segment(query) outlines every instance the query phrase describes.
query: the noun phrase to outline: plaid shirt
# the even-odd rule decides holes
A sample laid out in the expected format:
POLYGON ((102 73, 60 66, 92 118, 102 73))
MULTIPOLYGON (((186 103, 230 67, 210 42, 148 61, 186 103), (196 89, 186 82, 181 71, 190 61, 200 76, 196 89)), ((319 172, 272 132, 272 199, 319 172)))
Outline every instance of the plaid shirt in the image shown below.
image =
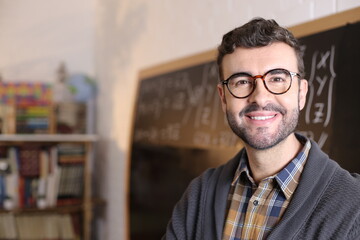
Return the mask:
POLYGON ((248 160, 245 151, 240 160, 239 167, 236 172, 230 190, 228 198, 228 212, 224 228, 223 236, 222 240, 236 240, 265 239, 274 228, 281 218, 291 200, 292 195, 296 189, 309 151, 311 147, 310 141, 305 139, 299 139, 304 141, 304 146, 300 153, 282 170, 275 175, 264 179, 257 186, 250 174, 249 169, 247 164, 248 160))

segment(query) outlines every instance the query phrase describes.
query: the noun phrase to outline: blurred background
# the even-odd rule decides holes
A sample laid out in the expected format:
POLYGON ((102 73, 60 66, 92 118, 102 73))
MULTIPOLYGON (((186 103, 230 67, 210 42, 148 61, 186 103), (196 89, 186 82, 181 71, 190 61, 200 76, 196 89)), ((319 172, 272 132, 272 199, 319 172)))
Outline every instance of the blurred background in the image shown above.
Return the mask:
MULTIPOLYGON (((273 18, 281 25, 289 27, 360 6, 360 0, 295 0, 291 1, 281 0, 268 1, 260 0, 174 0, 170 1, 160 0, 147 1, 143 0, 25 0, 0 0, 0 75, 3 82, 13 82, 22 81, 55 84, 59 79, 64 66, 67 73, 73 76, 77 74, 90 77, 96 86, 96 113, 94 117, 95 126, 93 131, 98 137, 94 162, 93 193, 106 201, 106 207, 94 213, 93 239, 110 240, 129 239, 128 205, 130 178, 130 155, 133 150, 131 142, 133 116, 140 70, 170 61, 215 49, 222 39, 223 34, 255 17, 273 18)), ((164 149, 160 159, 174 158, 174 150, 164 149)), ((182 175, 186 183, 201 171, 196 169, 187 175, 182 175)), ((152 149, 143 149, 139 151, 134 152, 152 155, 152 149)), ((185 150, 195 159, 199 151, 185 150)), ((227 152, 222 156, 226 160, 232 153, 227 152)), ((160 209, 161 204, 148 202, 160 209)), ((161 177, 166 170, 154 174, 161 177)), ((209 166, 220 164, 213 160, 209 166)), ((180 159, 175 165, 183 166, 180 159)), ((143 185, 143 193, 149 190, 143 185)), ((181 151, 178 155, 186 154, 181 151)))

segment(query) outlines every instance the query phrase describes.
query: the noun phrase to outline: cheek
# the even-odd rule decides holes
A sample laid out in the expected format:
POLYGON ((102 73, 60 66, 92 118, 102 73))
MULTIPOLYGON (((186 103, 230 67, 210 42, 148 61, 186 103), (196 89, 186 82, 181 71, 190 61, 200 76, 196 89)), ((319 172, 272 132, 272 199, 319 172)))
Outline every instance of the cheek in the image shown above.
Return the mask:
POLYGON ((227 105, 226 106, 226 113, 227 115, 231 115, 233 120, 234 120, 239 124, 241 124, 243 122, 243 118, 240 117, 240 112, 245 108, 245 104, 243 102, 234 100, 236 101, 228 101, 227 105))
MULTIPOLYGON (((299 96, 296 92, 296 94, 286 95, 286 96, 284 95, 283 97, 278 99, 278 104, 285 108, 288 112, 294 109, 299 110, 299 104, 300 104, 299 100, 299 96)), ((281 97, 281 95, 279 96, 281 97)))
POLYGON ((231 112, 234 113, 239 113, 244 107, 245 106, 241 99, 234 99, 234 98, 230 100, 228 99, 226 107, 226 110, 231 112))
POLYGON ((293 86, 288 92, 282 95, 278 95, 278 100, 280 104, 288 110, 293 109, 301 110, 304 104, 303 103, 303 98, 301 92, 301 91, 298 86, 293 86))
POLYGON ((218 92, 222 106, 222 109, 224 113, 228 112, 229 113, 238 115, 241 110, 245 105, 246 103, 241 99, 237 99, 232 96, 226 89, 219 85, 218 86, 218 92))

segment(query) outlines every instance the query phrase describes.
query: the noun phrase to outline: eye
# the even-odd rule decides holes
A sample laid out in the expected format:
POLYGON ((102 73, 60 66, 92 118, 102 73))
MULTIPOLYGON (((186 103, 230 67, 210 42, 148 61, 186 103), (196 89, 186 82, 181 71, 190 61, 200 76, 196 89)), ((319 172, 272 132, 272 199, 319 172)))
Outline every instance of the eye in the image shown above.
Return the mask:
POLYGON ((237 79, 234 85, 237 86, 241 86, 251 84, 251 82, 247 79, 239 79, 238 81, 237 79))
POLYGON ((276 69, 271 71, 266 75, 265 80, 267 82, 273 84, 284 83, 289 81, 291 77, 290 78, 289 72, 283 69, 276 69))
POLYGON ((252 85, 253 84, 253 80, 247 76, 243 76, 244 75, 240 76, 234 76, 230 81, 230 85, 234 88, 239 88, 248 87, 252 85))
POLYGON ((282 76, 273 76, 268 80, 275 83, 276 82, 282 82, 286 81, 286 78, 282 76))

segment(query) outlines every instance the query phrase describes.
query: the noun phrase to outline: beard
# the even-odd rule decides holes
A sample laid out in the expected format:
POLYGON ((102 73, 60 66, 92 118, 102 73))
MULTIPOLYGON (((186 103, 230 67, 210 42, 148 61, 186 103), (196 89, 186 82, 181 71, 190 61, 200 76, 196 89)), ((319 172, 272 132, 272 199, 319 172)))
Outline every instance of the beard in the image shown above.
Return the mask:
POLYGON ((269 104, 264 107, 263 108, 256 104, 252 104, 244 108, 239 114, 239 118, 246 117, 245 114, 254 111, 262 110, 267 111, 274 111, 282 115, 283 117, 279 125, 277 130, 273 133, 269 133, 269 127, 258 127, 252 133, 247 127, 240 124, 236 121, 235 114, 230 113, 227 109, 226 113, 227 119, 230 127, 235 134, 247 144, 251 147, 258 150, 265 150, 270 148, 278 144, 288 137, 288 136, 294 132, 298 124, 299 112, 300 112, 299 107, 288 111, 281 106, 273 104, 269 104))

